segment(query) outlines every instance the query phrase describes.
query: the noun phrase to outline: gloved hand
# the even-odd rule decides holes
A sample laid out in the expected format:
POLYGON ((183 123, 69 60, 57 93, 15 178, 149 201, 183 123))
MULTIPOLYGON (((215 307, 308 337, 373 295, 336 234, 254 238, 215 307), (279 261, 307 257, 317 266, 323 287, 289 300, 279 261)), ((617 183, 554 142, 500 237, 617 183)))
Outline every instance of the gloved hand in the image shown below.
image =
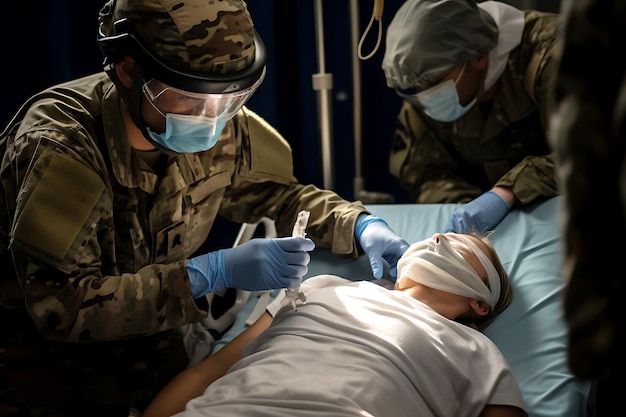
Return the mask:
POLYGON ((510 207, 506 201, 496 193, 492 191, 487 191, 475 199, 457 208, 453 213, 444 232, 467 233, 471 231, 476 231, 482 233, 493 230, 508 213, 510 211, 510 207))
POLYGON ((397 263, 400 258, 408 248, 409 244, 392 230, 384 220, 376 216, 361 214, 357 219, 355 227, 355 235, 366 255, 368 256, 374 278, 378 279, 382 278, 383 272, 383 258, 390 266, 390 276, 395 279, 397 275, 397 263))
POLYGON ((310 256, 308 252, 315 248, 314 242, 310 238, 291 237, 270 239, 256 238, 236 247, 208 253, 190 259, 186 264, 192 291, 192 296, 196 298, 211 292, 217 292, 225 288, 236 288, 250 291, 297 287, 301 282, 301 278, 307 273, 310 256))

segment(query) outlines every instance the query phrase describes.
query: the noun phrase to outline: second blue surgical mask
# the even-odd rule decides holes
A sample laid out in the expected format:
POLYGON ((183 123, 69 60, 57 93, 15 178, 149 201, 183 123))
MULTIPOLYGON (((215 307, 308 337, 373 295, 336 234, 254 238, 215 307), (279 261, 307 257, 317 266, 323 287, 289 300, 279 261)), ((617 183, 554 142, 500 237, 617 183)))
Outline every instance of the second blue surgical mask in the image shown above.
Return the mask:
POLYGON ((465 115, 470 108, 476 103, 477 99, 476 97, 469 103, 465 106, 461 105, 459 96, 456 87, 456 85, 461 78, 465 69, 465 65, 455 80, 447 80, 436 85, 426 90, 409 97, 404 97, 409 101, 423 110, 428 116, 437 121, 442 122, 451 122, 456 120, 465 115))

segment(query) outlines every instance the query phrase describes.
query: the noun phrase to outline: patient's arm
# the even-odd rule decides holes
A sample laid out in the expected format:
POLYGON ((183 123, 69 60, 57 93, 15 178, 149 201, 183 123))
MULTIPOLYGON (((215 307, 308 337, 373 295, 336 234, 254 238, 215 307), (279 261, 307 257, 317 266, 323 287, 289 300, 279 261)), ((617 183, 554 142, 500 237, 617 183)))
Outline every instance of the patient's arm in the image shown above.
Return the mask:
POLYGON ((499 405, 487 405, 484 409, 480 415, 480 417, 527 417, 527 413, 521 409, 517 407, 513 406, 499 405))
POLYGON ((254 324, 241 333, 217 352, 194 366, 180 373, 161 390, 140 416, 145 417, 167 417, 184 410, 185 405, 190 399, 200 396, 209 385, 227 372, 230 367, 240 359, 243 348, 271 325, 272 316, 266 311, 254 324))

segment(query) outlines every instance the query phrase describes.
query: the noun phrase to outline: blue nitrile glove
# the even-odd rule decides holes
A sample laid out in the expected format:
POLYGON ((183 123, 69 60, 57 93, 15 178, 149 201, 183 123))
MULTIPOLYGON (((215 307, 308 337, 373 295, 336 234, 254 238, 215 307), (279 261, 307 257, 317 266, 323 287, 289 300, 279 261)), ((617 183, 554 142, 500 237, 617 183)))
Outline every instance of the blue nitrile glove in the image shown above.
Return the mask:
POLYGON ((473 231, 484 233, 494 229, 507 214, 510 210, 510 207, 506 201, 496 193, 492 191, 487 191, 475 199, 461 206, 454 211, 444 232, 467 233, 473 231))
POLYGON ((396 278, 397 274, 397 263, 400 258, 408 248, 409 244, 395 233, 382 218, 372 215, 361 214, 357 219, 355 227, 355 235, 366 255, 368 256, 374 278, 378 279, 382 278, 383 272, 383 258, 390 266, 390 274, 392 278, 396 278))
POLYGON ((193 297, 196 298, 211 292, 217 292, 225 288, 236 288, 250 291, 297 287, 301 282, 302 277, 308 272, 308 265, 310 258, 308 251, 312 251, 316 246, 310 238, 291 237, 270 239, 256 238, 236 247, 208 253, 190 259, 187 263, 187 268, 193 297))

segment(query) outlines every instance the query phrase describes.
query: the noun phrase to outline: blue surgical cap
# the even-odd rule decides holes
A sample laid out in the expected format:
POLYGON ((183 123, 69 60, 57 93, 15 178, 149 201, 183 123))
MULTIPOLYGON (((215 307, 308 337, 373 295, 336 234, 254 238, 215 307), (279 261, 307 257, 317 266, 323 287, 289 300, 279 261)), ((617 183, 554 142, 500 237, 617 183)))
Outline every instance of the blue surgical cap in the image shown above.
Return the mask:
POLYGON ((382 67, 386 77, 387 85, 392 88, 406 89, 437 81, 454 67, 466 63, 487 53, 496 46, 498 37, 498 28, 492 17, 478 6, 474 0, 407 0, 399 8, 387 29, 385 54, 383 58, 382 67))

